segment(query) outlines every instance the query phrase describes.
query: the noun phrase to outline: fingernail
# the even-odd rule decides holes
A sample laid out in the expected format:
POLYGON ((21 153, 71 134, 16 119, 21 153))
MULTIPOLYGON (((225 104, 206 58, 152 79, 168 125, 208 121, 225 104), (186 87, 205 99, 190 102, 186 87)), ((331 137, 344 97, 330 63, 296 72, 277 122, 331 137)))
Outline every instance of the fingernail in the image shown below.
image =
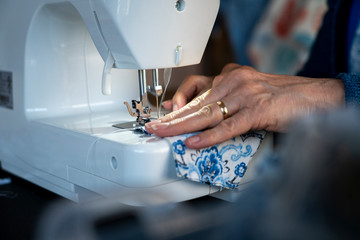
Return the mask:
POLYGON ((175 104, 173 106, 173 111, 177 111, 178 110, 178 106, 179 105, 175 104))
POLYGON ((155 120, 154 120, 146 124, 151 125, 161 123, 161 120, 159 119, 155 120))
POLYGON ((159 123, 151 125, 151 128, 154 130, 159 130, 167 128, 169 125, 169 123, 159 123))
POLYGON ((156 124, 161 123, 161 120, 153 120, 153 121, 146 123, 145 126, 146 128, 150 128, 153 124, 156 124))
POLYGON ((200 141, 200 137, 196 135, 192 137, 191 137, 186 140, 186 143, 191 145, 194 144, 198 143, 200 141))

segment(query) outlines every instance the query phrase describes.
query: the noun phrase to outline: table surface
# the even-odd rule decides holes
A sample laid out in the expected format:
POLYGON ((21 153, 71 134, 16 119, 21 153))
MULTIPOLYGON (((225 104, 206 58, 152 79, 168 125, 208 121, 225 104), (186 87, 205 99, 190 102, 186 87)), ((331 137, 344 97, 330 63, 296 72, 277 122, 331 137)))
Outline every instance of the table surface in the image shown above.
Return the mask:
MULTIPOLYGON (((21 239, 31 240, 35 238, 38 228, 39 221, 49 208, 60 201, 72 203, 71 201, 66 199, 16 176, 1 169, 1 164, 0 167, 0 180, 11 179, 11 183, 0 185, 0 239, 3 240, 23 240, 21 239)), ((213 204, 224 203, 224 201, 208 196, 207 196, 179 204, 190 205, 194 211, 205 204, 213 204)))
POLYGON ((11 239, 33 239, 36 232, 38 220, 49 205, 58 200, 63 199, 51 192, 37 186, 31 183, 4 171, 0 167, 0 179, 11 179, 11 183, 3 185, 0 185, 0 239, 4 240, 11 239))

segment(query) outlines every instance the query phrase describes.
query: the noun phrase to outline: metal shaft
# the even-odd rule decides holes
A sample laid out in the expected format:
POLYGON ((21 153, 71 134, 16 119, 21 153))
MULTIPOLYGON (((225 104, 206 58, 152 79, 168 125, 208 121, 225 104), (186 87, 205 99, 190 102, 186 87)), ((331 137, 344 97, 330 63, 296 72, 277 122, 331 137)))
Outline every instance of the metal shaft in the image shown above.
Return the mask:
POLYGON ((139 81, 140 97, 140 101, 143 101, 143 96, 147 93, 146 84, 147 86, 146 79, 146 70, 142 69, 143 70, 138 70, 139 81))
POLYGON ((153 69, 152 72, 153 86, 155 90, 156 88, 156 87, 160 85, 159 82, 159 73, 158 69, 153 69))
POLYGON ((156 111, 157 113, 157 117, 160 118, 160 114, 159 101, 159 97, 163 91, 159 92, 159 85, 161 88, 159 81, 159 73, 158 69, 153 69, 152 71, 153 87, 155 91, 156 103, 156 107, 157 107, 156 111))

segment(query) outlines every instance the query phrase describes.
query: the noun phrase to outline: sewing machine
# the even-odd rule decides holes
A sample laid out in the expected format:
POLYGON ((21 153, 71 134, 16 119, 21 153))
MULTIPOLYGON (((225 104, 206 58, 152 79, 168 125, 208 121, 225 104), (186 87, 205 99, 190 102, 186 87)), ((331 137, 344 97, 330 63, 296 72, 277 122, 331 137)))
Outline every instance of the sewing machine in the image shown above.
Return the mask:
POLYGON ((142 125, 153 117, 147 95, 150 91, 158 98, 164 90, 159 83, 158 69, 179 67, 199 63, 211 32, 219 6, 220 0, 33 0, 0 0, 0 159, 2 168, 47 189, 74 201, 82 201, 103 196, 122 195, 124 202, 135 203, 144 199, 134 199, 130 193, 141 191, 157 192, 172 201, 182 201, 218 192, 219 188, 182 180, 176 177, 170 146, 165 140, 140 134, 130 129, 142 125), (145 77, 150 70, 153 77, 153 86, 149 87, 145 77), (128 126, 124 129, 113 127, 119 124, 128 126))

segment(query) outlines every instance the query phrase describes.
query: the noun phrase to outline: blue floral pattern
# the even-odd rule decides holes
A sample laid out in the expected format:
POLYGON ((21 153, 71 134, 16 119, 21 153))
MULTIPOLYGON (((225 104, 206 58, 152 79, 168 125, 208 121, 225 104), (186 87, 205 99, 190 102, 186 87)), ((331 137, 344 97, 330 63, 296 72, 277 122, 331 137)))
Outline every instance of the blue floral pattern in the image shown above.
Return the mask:
POLYGON ((233 189, 238 187, 247 170, 247 165, 254 155, 263 140, 265 135, 265 131, 255 131, 232 139, 220 144, 203 149, 198 150, 192 149, 188 149, 184 143, 185 139, 195 134, 189 134, 168 138, 172 145, 173 152, 176 166, 177 175, 183 178, 216 186, 233 189))
POLYGON ((242 163, 236 166, 235 169, 235 173, 234 171, 235 175, 236 175, 240 177, 243 177, 247 169, 247 167, 245 163, 243 161, 242 163))
POLYGON ((185 155, 185 151, 186 147, 185 143, 181 140, 178 140, 171 145, 173 145, 173 149, 174 153, 180 156, 181 160, 182 161, 176 160, 176 166, 177 168, 179 164, 183 166, 184 167, 188 166, 187 165, 184 160, 183 154, 184 155, 185 155))
POLYGON ((212 147, 210 148, 205 150, 201 152, 201 156, 197 158, 195 164, 198 168, 200 173, 201 178, 200 178, 202 182, 209 182, 211 185, 217 177, 222 174, 222 172, 223 168, 221 163, 222 161, 222 157, 223 156, 219 155, 217 147, 212 147))
POLYGON ((186 146, 182 140, 179 140, 177 141, 172 144, 174 148, 174 152, 179 155, 183 155, 185 154, 185 150, 186 146))

